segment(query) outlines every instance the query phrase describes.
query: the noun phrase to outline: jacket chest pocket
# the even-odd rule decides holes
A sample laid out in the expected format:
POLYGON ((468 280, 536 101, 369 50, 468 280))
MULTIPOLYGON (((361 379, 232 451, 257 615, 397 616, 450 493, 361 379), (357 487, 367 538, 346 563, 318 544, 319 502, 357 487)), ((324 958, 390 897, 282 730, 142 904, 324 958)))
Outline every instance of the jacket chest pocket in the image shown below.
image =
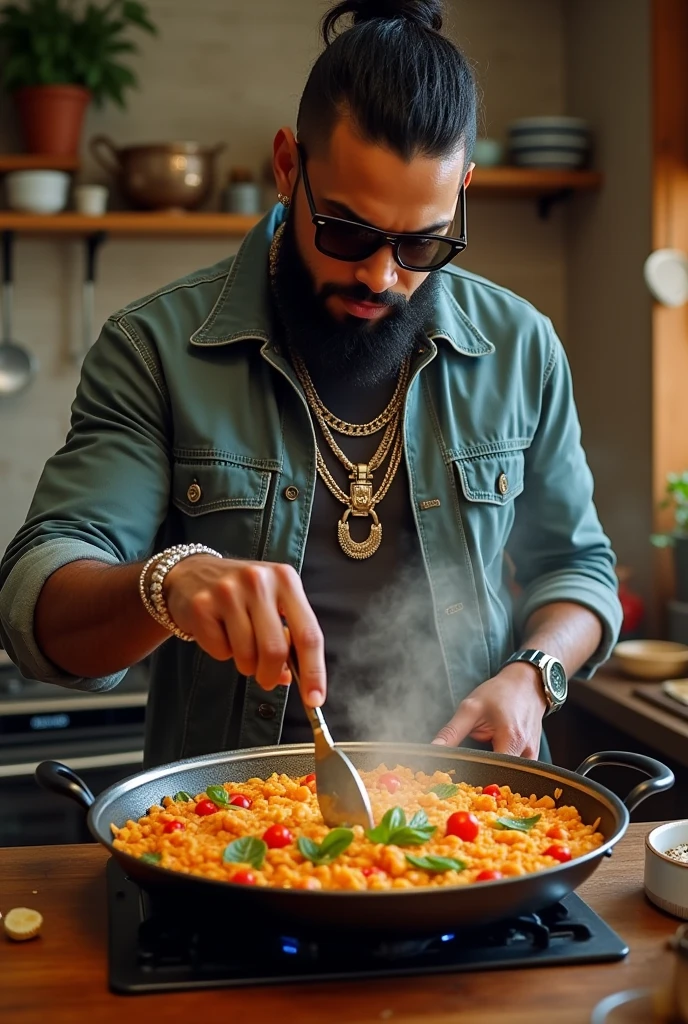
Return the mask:
POLYGON ((269 471, 227 461, 201 461, 181 460, 174 463, 172 487, 172 505, 182 514, 178 518, 186 543, 203 543, 218 550, 226 557, 257 559, 259 555, 265 512, 272 479, 276 475, 269 471))
POLYGON ((461 510, 484 564, 502 555, 514 522, 515 500, 524 490, 525 457, 522 449, 463 456, 453 459, 458 478, 461 510))

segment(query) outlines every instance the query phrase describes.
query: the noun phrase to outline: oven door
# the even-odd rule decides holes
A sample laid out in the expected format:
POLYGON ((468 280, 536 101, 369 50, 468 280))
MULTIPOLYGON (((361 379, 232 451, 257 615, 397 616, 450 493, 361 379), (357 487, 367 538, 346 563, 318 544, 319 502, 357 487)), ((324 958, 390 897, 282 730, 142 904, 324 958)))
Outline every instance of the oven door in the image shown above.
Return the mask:
POLYGON ((76 804, 56 799, 39 787, 34 777, 35 766, 45 759, 66 762, 81 775, 96 795, 142 768, 145 721, 149 676, 147 662, 134 666, 115 690, 100 694, 71 690, 30 680, 22 676, 6 656, 0 658, 0 846, 44 845, 90 841, 83 812, 76 804))
POLYGON ((58 799, 38 786, 34 777, 35 765, 46 759, 62 761, 77 771, 95 795, 121 780, 142 770, 143 756, 143 739, 132 736, 125 745, 119 739, 98 740, 96 744, 83 740, 72 743, 65 741, 26 747, 14 751, 14 757, 8 761, 6 754, 0 763, 0 847, 79 843, 92 841, 82 808, 75 803, 58 799))

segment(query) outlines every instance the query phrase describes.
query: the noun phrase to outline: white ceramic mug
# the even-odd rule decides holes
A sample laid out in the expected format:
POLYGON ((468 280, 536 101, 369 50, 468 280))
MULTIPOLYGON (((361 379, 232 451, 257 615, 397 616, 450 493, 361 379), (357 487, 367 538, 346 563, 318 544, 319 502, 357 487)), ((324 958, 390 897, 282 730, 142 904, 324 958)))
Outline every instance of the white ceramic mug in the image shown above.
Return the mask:
POLYGON ((106 213, 108 196, 108 187, 95 184, 83 184, 74 187, 73 192, 75 209, 82 214, 90 216, 101 216, 106 213))

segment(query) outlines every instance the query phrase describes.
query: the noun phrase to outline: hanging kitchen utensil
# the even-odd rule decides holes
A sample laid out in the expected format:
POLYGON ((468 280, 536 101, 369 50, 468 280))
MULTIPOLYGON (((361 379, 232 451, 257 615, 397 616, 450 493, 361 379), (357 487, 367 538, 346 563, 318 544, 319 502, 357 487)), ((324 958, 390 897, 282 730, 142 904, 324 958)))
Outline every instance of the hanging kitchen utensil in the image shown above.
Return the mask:
POLYGON ((646 260, 644 266, 644 275, 646 283, 653 297, 663 305, 670 307, 678 307, 684 305, 688 299, 688 259, 684 253, 679 250, 666 248, 654 251, 646 260))
POLYGON ((680 307, 688 301, 688 258, 683 251, 674 247, 673 190, 670 178, 668 189, 664 237, 669 243, 667 247, 654 250, 645 261, 643 271, 645 282, 653 297, 665 307, 680 307))
POLYGON ((77 361, 81 362, 90 348, 94 340, 95 279, 96 259, 99 248, 106 238, 106 233, 102 231, 89 234, 86 239, 85 260, 85 270, 82 297, 82 344, 80 353, 76 357, 77 361))
POLYGON ((2 329, 2 340, 0 344, 0 398, 18 394, 28 386, 38 369, 38 364, 34 355, 22 346, 11 340, 13 316, 13 232, 5 231, 2 236, 3 262, 2 329))

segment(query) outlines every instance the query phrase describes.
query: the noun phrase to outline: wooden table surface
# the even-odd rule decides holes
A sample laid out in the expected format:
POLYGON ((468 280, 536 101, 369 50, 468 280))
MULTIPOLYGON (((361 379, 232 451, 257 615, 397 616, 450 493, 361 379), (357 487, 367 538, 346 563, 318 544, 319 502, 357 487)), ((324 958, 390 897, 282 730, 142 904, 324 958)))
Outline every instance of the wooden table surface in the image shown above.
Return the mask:
POLYGON ((651 826, 636 823, 578 892, 613 927, 632 949, 628 957, 620 963, 414 977, 407 979, 216 990, 165 995, 117 996, 108 991, 105 879, 106 851, 97 845, 0 849, 0 911, 5 913, 14 906, 32 906, 45 916, 41 938, 25 943, 13 943, 0 935, 0 1020, 5 1024, 62 1024, 66 1022, 134 1024, 212 1024, 220 1020, 233 1024, 380 1024, 454 1024, 583 1024, 600 998, 621 989, 668 984, 673 968, 673 955, 665 945, 680 923, 647 903, 642 891, 644 836, 651 826))

